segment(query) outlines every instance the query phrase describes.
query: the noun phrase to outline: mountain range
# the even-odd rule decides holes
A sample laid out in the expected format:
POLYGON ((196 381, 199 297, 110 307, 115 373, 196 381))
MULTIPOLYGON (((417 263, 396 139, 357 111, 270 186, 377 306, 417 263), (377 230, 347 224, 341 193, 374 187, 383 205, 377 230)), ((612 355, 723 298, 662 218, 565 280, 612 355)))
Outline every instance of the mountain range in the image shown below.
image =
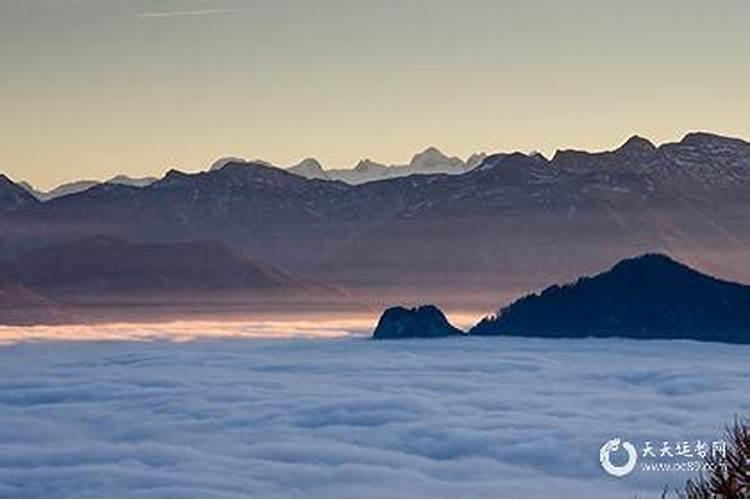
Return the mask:
MULTIPOLYGON (((541 155, 517 153, 488 155, 475 167, 461 174, 413 174, 358 184, 303 176, 267 165, 229 160, 210 171, 193 174, 172 170, 145 188, 105 183, 82 192, 41 202, 5 177, 0 178, 0 255, 7 262, 35 248, 103 235, 147 244, 202 240, 218 241, 293 275, 334 284, 381 302, 437 300, 481 306, 496 304, 499 299, 538 288, 550 282, 568 281, 630 255, 661 251, 720 276, 750 282, 750 144, 744 140, 707 133, 690 133, 679 141, 658 146, 636 135, 614 150, 602 152, 562 150, 549 159, 541 155)), ((437 155, 430 151, 411 163, 428 167, 437 155)), ((311 171, 317 170, 312 161, 303 166, 311 171)))
MULTIPOLYGON (((456 175, 464 173, 478 166, 487 155, 483 153, 477 153, 472 155, 464 161, 457 157, 449 157, 435 147, 429 147, 414 156, 408 164, 398 165, 385 165, 369 159, 360 160, 353 168, 346 168, 324 169, 323 165, 316 159, 311 157, 304 159, 297 164, 285 169, 290 172, 309 179, 338 180, 354 185, 380 180, 396 178, 416 174, 436 174, 440 173, 456 175)), ((208 170, 215 170, 219 169, 228 163, 243 163, 247 161, 234 157, 226 157, 215 162, 208 170)), ((261 160, 254 160, 248 163, 260 164, 267 166, 276 166, 269 162, 261 160)))
MULTIPOLYGON (((287 168, 288 171, 309 179, 339 180, 352 184, 359 184, 371 181, 417 174, 445 173, 450 174, 458 174, 463 173, 479 165, 486 156, 486 153, 477 153, 470 156, 465 163, 461 158, 447 156, 434 147, 430 147, 415 155, 409 164, 388 166, 374 162, 368 159, 361 161, 351 169, 333 169, 325 170, 316 158, 306 158, 299 163, 287 168)), ((44 201, 85 191, 97 185, 106 183, 138 187, 145 187, 156 181, 158 177, 131 177, 121 174, 105 181, 83 180, 64 183, 48 191, 43 191, 24 181, 16 183, 39 200, 44 201)), ((258 159, 250 161, 237 157, 223 157, 210 164, 209 171, 219 170, 228 163, 250 163, 279 168, 267 161, 258 159)))

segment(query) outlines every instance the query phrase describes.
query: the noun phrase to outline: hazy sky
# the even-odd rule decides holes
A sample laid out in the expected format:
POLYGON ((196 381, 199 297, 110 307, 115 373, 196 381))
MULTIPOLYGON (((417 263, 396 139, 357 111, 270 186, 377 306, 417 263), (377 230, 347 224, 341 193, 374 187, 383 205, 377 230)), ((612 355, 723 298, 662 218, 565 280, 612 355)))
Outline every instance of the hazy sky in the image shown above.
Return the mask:
POLYGON ((431 144, 459 157, 478 151, 539 150, 549 154, 559 147, 612 148, 636 132, 660 142, 679 139, 686 131, 700 129, 750 138, 750 1, 614 1, 264 0, 0 0, 0 170, 17 180, 26 179, 43 188, 76 178, 105 178, 119 172, 134 175, 160 174, 169 167, 198 170, 220 156, 259 157, 284 165, 315 155, 328 167, 348 167, 364 156, 387 163, 408 161, 413 153, 431 144))

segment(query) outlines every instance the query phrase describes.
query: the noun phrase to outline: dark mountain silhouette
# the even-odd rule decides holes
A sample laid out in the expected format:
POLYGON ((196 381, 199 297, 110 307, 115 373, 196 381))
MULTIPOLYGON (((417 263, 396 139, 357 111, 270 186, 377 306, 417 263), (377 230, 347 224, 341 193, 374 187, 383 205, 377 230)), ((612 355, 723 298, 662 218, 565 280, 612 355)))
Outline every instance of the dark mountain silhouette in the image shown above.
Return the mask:
POLYGON ((122 318, 125 311, 107 310, 133 305, 148 306, 150 316, 168 316, 175 305, 195 305, 205 309, 215 306, 234 309, 240 313, 247 308, 266 308, 268 302, 281 309, 307 303, 324 305, 331 303, 347 307, 360 306, 341 290, 316 281, 299 278, 265 265, 221 242, 209 241, 193 241, 170 243, 133 243, 117 238, 101 236, 43 247, 25 253, 13 261, 0 265, 0 324, 56 323, 61 317, 73 318, 77 321, 88 321, 92 307, 98 310, 94 319, 104 321, 122 318))
POLYGON ((5 268, 6 281, 45 294, 64 292, 83 292, 93 294, 120 293, 153 293, 181 292, 208 293, 218 291, 241 291, 259 294, 306 294, 310 293, 334 296, 341 294, 338 290, 312 281, 298 279, 286 273, 264 265, 223 243, 212 241, 195 241, 171 243, 134 243, 111 237, 95 237, 46 247, 27 252, 5 268))
POLYGON ((660 254, 648 254, 621 261, 610 270, 590 278, 581 278, 573 284, 549 287, 539 294, 526 296, 502 310, 497 317, 486 318, 470 330, 470 335, 504 335, 546 337, 626 337, 644 339, 675 338, 750 344, 750 286, 719 280, 694 270, 660 254))
POLYGON ((518 293, 592 272, 624 257, 660 249, 718 275, 750 282, 746 248, 750 245, 750 143, 705 133, 692 133, 679 142, 655 146, 641 137, 632 137, 619 148, 606 152, 559 151, 550 161, 540 155, 510 154, 491 155, 473 170, 460 175, 412 175, 356 185, 301 177, 284 170, 252 163, 230 161, 214 171, 191 175, 171 170, 164 178, 144 188, 104 184, 80 193, 40 203, 25 198, 11 210, 0 210, 0 258, 8 260, 39 246, 104 234, 135 241, 155 242, 217 240, 247 252, 269 265, 367 293, 385 293, 390 304, 395 300, 462 300, 465 294, 518 293))
POLYGON ((381 316, 372 337, 378 339, 428 338, 444 337, 464 334, 463 332, 450 324, 443 313, 436 307, 432 305, 425 305, 409 309, 402 307, 393 307, 386 310, 381 316))
POLYGON ((97 237, 38 249, 25 254, 16 260, 8 273, 17 284, 36 290, 64 290, 77 289, 97 293, 114 291, 119 292, 179 290, 215 290, 220 289, 271 290, 291 288, 303 285, 284 273, 261 265, 244 255, 219 242, 203 241, 172 243, 131 243, 120 239, 108 237, 97 237))

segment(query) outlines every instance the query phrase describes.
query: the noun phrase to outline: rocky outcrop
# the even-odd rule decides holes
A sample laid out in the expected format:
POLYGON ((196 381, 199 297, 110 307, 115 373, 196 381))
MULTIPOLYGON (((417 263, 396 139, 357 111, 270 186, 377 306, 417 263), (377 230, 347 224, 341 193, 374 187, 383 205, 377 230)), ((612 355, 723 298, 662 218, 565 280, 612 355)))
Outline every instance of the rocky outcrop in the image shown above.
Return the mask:
POLYGON ((409 309, 402 307, 393 307, 388 309, 383 313, 373 334, 373 338, 378 339, 429 338, 446 337, 460 335, 464 333, 450 324, 443 313, 436 307, 432 305, 426 305, 409 309))

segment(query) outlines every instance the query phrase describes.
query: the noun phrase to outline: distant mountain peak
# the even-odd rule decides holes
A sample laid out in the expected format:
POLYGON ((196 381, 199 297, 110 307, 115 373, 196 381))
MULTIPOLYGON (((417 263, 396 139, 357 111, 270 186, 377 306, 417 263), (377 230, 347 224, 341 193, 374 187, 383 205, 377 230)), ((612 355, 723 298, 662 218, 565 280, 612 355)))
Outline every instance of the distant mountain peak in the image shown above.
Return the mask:
POLYGON ((315 158, 313 157, 309 157, 304 159, 296 166, 301 166, 310 167, 323 170, 323 168, 319 161, 315 158))
POLYGON ((329 180, 329 177, 318 160, 312 157, 309 157, 304 159, 299 163, 287 169, 288 171, 309 179, 322 179, 329 180))
POLYGON ((658 148, 648 139, 638 135, 633 135, 616 151, 640 155, 654 153, 658 148))
POLYGON ((163 179, 163 180, 172 179, 180 179, 185 178, 190 176, 191 175, 187 173, 174 168, 170 168, 166 173, 163 179))
POLYGON ((373 161, 368 158, 359 161, 356 165, 353 170, 360 172, 368 171, 372 169, 376 169, 387 168, 386 166, 373 161))
POLYGON ((225 166, 230 163, 246 163, 247 161, 246 159, 238 157, 222 157, 213 162, 209 168, 209 171, 213 171, 222 169, 225 166))
POLYGON ((460 159, 455 157, 449 157, 444 154, 437 148, 431 145, 421 152, 414 155, 409 165, 413 168, 420 168, 443 167, 447 165, 463 166, 464 162, 460 159))
POLYGON ((428 146, 422 151, 414 155, 414 157, 430 157, 447 158, 447 156, 438 148, 434 146, 428 146))
POLYGON ((309 157, 302 160, 297 164, 287 169, 292 172, 300 174, 304 174, 304 176, 308 176, 316 174, 324 174, 324 170, 321 164, 317 159, 312 157, 309 157))

